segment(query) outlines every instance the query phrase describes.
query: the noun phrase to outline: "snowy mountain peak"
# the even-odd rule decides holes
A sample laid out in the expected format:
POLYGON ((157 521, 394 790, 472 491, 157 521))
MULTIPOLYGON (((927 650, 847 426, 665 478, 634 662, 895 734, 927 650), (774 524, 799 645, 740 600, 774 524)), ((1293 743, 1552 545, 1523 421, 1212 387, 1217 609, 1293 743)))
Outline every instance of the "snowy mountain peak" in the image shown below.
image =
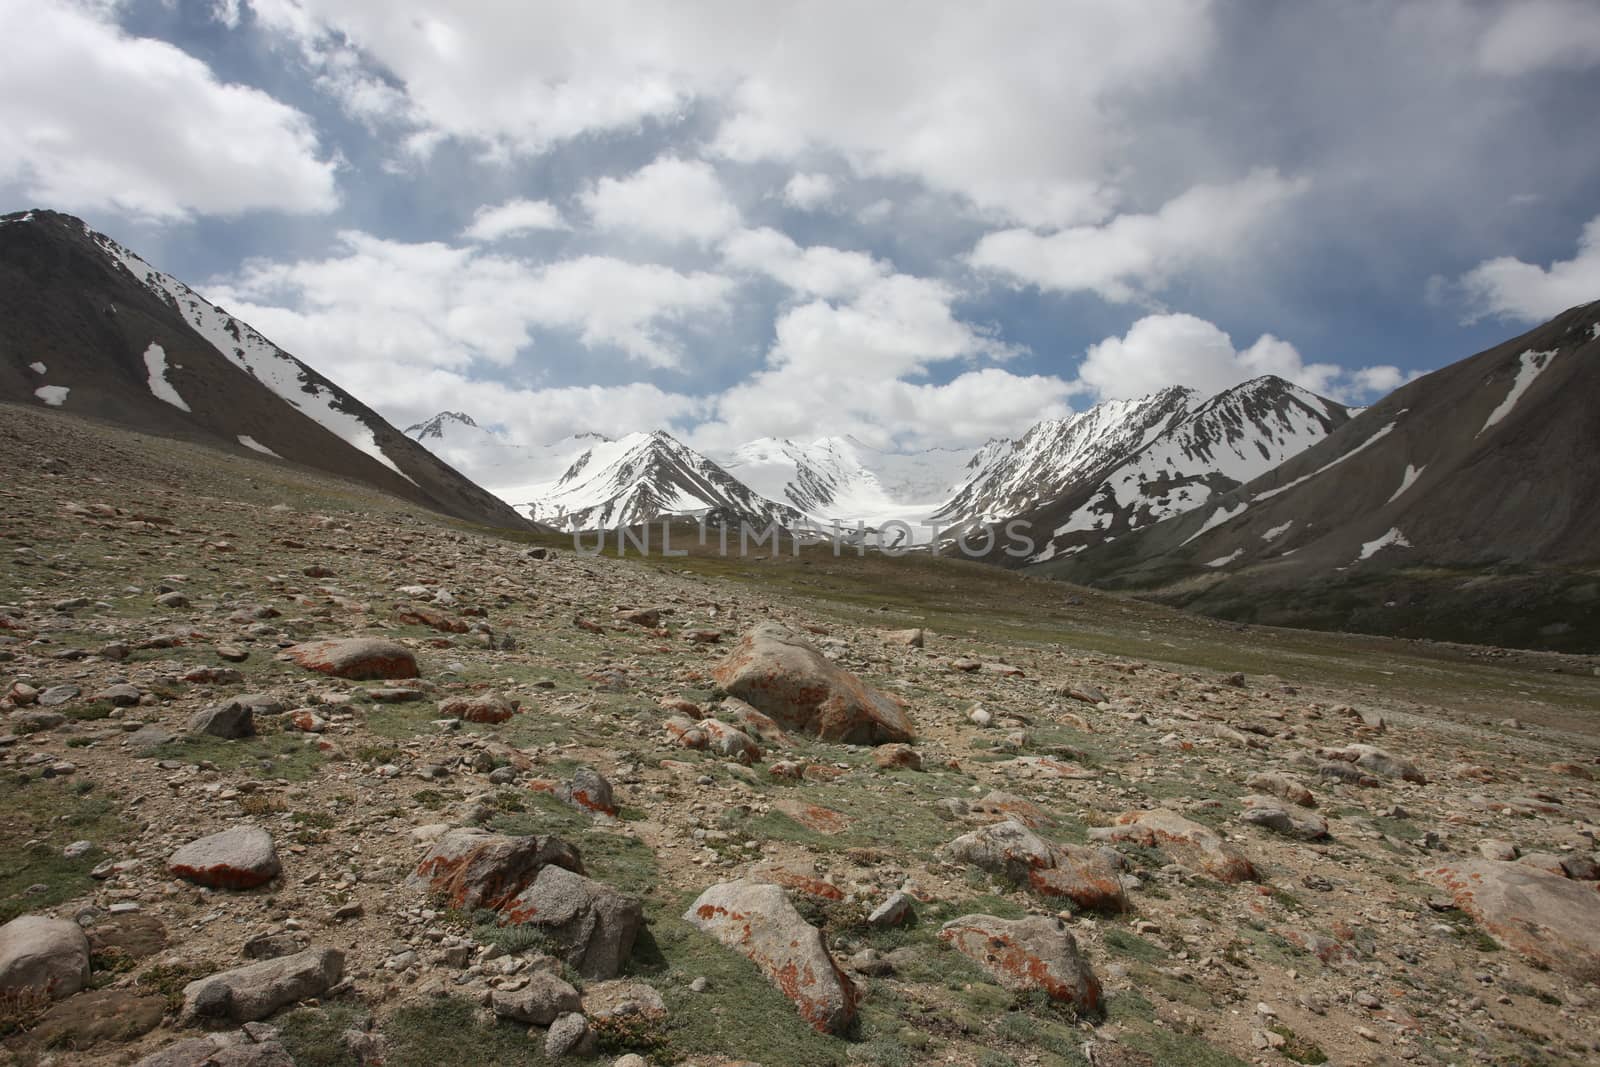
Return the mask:
POLYGON ((577 456, 557 480, 528 488, 517 502, 533 519, 568 530, 615 528, 643 523, 664 516, 711 512, 763 525, 795 526, 803 518, 796 509, 777 503, 751 490, 713 461, 680 442, 667 431, 633 432, 615 441, 600 441, 577 456))
POLYGON ((475 429, 480 429, 477 423, 468 415, 462 412, 443 411, 423 422, 407 427, 404 432, 418 441, 429 439, 444 439, 448 427, 452 424, 475 429))

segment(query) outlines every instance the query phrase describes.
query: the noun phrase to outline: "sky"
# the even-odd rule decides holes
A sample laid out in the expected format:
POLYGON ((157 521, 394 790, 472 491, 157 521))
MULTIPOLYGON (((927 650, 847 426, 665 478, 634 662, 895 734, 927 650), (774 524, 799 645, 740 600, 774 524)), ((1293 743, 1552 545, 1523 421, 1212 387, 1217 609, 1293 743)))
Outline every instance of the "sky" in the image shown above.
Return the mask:
POLYGON ((1311 0, 1290 4, 1172 0, 788 3, 453 0, 0 0, 0 212, 43 206, 76 214, 243 319, 404 427, 442 410, 459 410, 525 444, 662 427, 713 453, 756 438, 852 435, 877 448, 970 447, 1096 403, 1181 383, 1210 393, 1270 372, 1347 403, 1369 403, 1408 379, 1480 351, 1600 293, 1600 4, 1589 0, 1311 0))

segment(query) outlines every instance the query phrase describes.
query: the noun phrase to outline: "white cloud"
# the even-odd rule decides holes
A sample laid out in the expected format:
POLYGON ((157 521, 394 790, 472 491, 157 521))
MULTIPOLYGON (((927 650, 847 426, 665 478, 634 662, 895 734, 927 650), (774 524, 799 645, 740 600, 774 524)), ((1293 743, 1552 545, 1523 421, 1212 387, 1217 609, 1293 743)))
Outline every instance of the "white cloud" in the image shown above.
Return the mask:
POLYGON ((1492 73, 1513 76, 1554 68, 1576 69, 1600 64, 1600 8, 1590 0, 1515 0, 1497 11, 1480 39, 1477 58, 1480 68, 1492 73))
POLYGON ((1024 228, 988 233, 968 257, 974 267, 990 270, 1020 283, 1060 292, 1091 291, 1112 302, 1131 302, 1162 288, 1174 276, 1207 260, 1232 258, 1268 216, 1307 188, 1307 181, 1281 178, 1275 171, 1260 170, 1229 186, 1198 185, 1169 201, 1153 214, 1121 214, 1102 225, 1077 226, 1044 235, 1024 228))
POLYGON ((814 210, 828 203, 837 194, 837 184, 832 177, 823 173, 796 173, 787 182, 783 191, 783 198, 789 205, 804 210, 814 210))
POLYGON ((1576 256, 1569 260, 1552 262, 1548 269, 1507 256, 1485 261, 1462 277, 1459 284, 1470 307, 1469 322, 1488 317, 1528 322, 1542 322, 1571 307, 1600 299, 1600 215, 1586 224, 1579 238, 1576 256))
POLYGON ((508 367, 531 342, 534 327, 572 331, 587 348, 615 348, 651 366, 675 366, 682 357, 671 328, 723 315, 732 281, 706 272, 683 273, 661 266, 592 255, 540 265, 470 247, 392 242, 355 231, 340 234, 341 250, 331 258, 283 263, 250 262, 236 277, 207 286, 207 295, 314 365, 356 370, 382 396, 410 386, 390 379, 390 372, 405 368, 467 369, 477 362, 508 367))
POLYGON ((849 434, 878 447, 973 446, 996 434, 1016 432, 1051 412, 1065 413, 1070 384, 1052 377, 1015 375, 996 367, 978 367, 943 383, 917 381, 939 366, 1009 359, 1015 351, 977 327, 957 319, 951 307, 958 294, 942 282, 899 274, 874 277, 842 301, 812 300, 781 313, 765 368, 714 398, 714 418, 696 428, 690 440, 699 448, 725 449, 752 438, 771 435, 810 439, 822 435, 849 434))
POLYGON ((597 228, 639 234, 666 241, 688 240, 707 245, 739 225, 740 215, 710 163, 664 156, 623 179, 603 177, 581 197, 597 228))
POLYGON ((428 0, 249 0, 263 25, 293 41, 314 64, 349 46, 394 79, 407 98, 406 123, 481 146, 490 154, 534 154, 584 134, 635 130, 647 120, 671 124, 695 104, 711 104, 723 117, 714 150, 730 159, 793 162, 815 150, 835 153, 860 174, 919 179, 935 190, 965 198, 983 213, 1032 225, 1066 226, 1101 218, 1112 199, 1106 184, 1122 140, 1115 127, 1119 106, 1201 70, 1214 41, 1209 0, 1060 0, 1046 5, 1019 0, 929 10, 908 0, 866 5, 835 0, 793 5, 524 3, 441 6, 428 0))
POLYGON ((1188 314, 1156 314, 1138 319, 1123 337, 1111 337, 1090 346, 1078 372, 1076 388, 1097 400, 1139 397, 1171 385, 1184 385, 1209 395, 1262 375, 1276 375, 1321 395, 1346 402, 1359 402, 1388 391, 1409 379, 1395 366, 1374 366, 1351 372, 1330 363, 1306 363, 1292 344, 1266 333, 1246 349, 1236 349, 1229 335, 1210 322, 1188 314))
POLYGON ((39 3, 34 0, 0 0, 0 177, 21 186, 26 195, 49 206, 71 210, 105 209, 148 218, 177 219, 194 213, 228 215, 258 210, 321 214, 338 206, 334 164, 324 157, 308 117, 256 89, 221 83, 205 64, 166 42, 128 36, 96 13, 98 9, 69 2, 39 3))
POLYGON ((801 247, 786 235, 774 229, 764 227, 759 229, 742 229, 728 236, 721 247, 725 264, 734 269, 753 271, 772 277, 800 294, 830 298, 857 292, 870 283, 889 274, 890 266, 863 253, 822 246, 801 247))
POLYGON ((569 228, 558 209, 547 200, 514 199, 497 206, 483 206, 476 211, 472 222, 463 233, 464 237, 477 241, 492 242, 508 236, 539 230, 564 230, 569 228))

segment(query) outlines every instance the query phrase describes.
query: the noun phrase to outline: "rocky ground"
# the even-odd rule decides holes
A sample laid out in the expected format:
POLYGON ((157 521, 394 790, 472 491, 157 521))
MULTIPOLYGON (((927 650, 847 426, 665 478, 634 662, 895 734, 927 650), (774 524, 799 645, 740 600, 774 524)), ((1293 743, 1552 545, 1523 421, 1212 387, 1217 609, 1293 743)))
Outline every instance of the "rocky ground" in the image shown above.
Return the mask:
POLYGON ((1595 662, 1225 628, 1140 605, 937 561, 586 559, 562 541, 520 542, 467 529, 326 478, 10 407, 0 435, 8 473, 0 492, 0 1036, 0 1064, 540 1064, 588 1054, 616 1064, 873 1064, 1594 1063, 1600 1056, 1599 720, 1595 662))

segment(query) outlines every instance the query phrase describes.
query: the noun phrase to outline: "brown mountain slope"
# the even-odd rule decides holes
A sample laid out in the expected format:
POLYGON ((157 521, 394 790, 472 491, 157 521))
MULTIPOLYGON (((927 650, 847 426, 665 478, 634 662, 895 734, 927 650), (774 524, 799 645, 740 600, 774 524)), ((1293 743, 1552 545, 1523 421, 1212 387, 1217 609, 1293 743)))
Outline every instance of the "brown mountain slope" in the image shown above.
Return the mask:
POLYGON ((1600 405, 1600 301, 1572 309, 1530 332, 1411 383, 1354 419, 1318 446, 1196 511, 1040 569, 1043 573, 1146 594, 1228 618, 1564 649, 1600 648, 1600 405))
POLYGON ((360 481, 454 517, 501 527, 524 528, 528 525, 515 511, 455 471, 338 386, 177 281, 69 215, 36 211, 0 217, 0 399, 50 406, 134 428, 229 449, 270 453, 286 461, 360 481))

